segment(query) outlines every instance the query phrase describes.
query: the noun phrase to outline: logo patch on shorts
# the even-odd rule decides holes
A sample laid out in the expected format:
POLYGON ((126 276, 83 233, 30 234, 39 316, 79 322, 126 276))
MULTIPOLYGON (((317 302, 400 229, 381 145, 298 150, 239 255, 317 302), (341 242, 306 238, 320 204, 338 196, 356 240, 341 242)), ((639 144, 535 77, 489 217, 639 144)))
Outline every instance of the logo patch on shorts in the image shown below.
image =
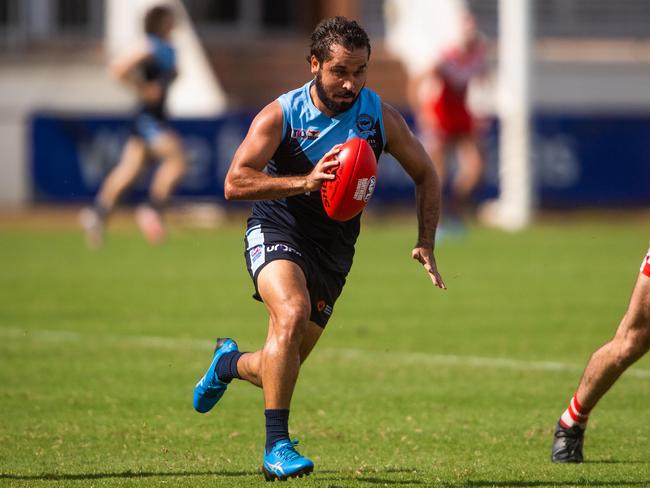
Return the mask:
POLYGON ((251 265, 254 265, 259 259, 263 257, 264 246, 262 245, 258 245, 254 247, 249 251, 249 252, 251 263, 251 265))
POLYGON ((266 245, 266 252, 278 252, 278 251, 282 252, 295 254, 299 256, 303 255, 297 250, 285 244, 279 243, 277 244, 266 245))
POLYGON ((333 310, 331 306, 327 304, 325 300, 319 300, 317 303, 317 310, 322 313, 323 313, 328 316, 332 315, 333 310))

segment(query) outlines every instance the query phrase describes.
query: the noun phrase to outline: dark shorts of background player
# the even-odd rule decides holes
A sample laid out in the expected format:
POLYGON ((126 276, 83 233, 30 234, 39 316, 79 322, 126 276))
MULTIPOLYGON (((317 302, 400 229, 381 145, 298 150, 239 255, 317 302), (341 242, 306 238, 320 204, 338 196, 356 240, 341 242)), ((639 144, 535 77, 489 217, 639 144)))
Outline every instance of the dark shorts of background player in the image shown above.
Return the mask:
POLYGON ((258 290, 257 279, 260 272, 268 263, 277 260, 287 260, 296 263, 302 270, 305 276, 311 304, 310 320, 324 329, 331 316, 336 301, 340 295, 346 280, 345 275, 324 269, 319 264, 317 258, 308 251, 309 245, 300 245, 287 238, 276 233, 264 232, 264 241, 249 243, 249 232, 255 228, 249 228, 245 242, 245 256, 247 268, 255 287, 254 300, 263 301, 258 290))
POLYGON ((145 110, 142 110, 136 113, 132 121, 130 131, 131 135, 143 139, 145 143, 149 146, 153 144, 159 136, 168 131, 170 128, 166 119, 155 114, 145 110))

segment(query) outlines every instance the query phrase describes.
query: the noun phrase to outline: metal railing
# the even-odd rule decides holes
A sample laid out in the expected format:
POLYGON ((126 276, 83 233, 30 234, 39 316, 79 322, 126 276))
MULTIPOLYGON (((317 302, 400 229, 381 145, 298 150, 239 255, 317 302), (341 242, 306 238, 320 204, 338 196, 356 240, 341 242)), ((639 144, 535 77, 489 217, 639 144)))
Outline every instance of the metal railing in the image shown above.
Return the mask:
MULTIPOLYGON (((646 0, 536 0, 532 1, 535 38, 554 37, 575 39, 586 38, 650 38, 650 2, 646 0)), ((467 0, 468 5, 476 15, 482 31, 491 36, 496 36, 498 31, 498 0, 467 0)))
POLYGON ((64 39, 97 39, 102 37, 104 29, 104 0, 0 0, 0 49, 19 49, 34 45, 45 44, 53 40, 64 39))

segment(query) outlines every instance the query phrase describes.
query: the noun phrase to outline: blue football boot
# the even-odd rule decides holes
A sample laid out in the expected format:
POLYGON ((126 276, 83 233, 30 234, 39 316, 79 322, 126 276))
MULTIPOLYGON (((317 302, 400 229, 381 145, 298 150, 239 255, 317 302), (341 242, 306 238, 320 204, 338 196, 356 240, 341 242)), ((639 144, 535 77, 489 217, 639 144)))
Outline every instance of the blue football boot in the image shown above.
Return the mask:
POLYGON ((269 481, 279 480, 284 481, 290 478, 300 477, 308 475, 313 471, 314 465, 312 461, 298 453, 293 446, 298 444, 298 441, 292 441, 287 439, 276 442, 270 452, 266 453, 264 457, 263 468, 263 472, 266 480, 269 481))
POLYGON ((216 365, 221 357, 226 353, 239 350, 234 340, 227 338, 225 339, 218 339, 214 353, 213 359, 208 369, 204 375, 195 386, 193 397, 193 405, 196 411, 200 413, 205 413, 212 409, 217 402, 221 399, 227 388, 228 384, 220 381, 215 372, 216 365))

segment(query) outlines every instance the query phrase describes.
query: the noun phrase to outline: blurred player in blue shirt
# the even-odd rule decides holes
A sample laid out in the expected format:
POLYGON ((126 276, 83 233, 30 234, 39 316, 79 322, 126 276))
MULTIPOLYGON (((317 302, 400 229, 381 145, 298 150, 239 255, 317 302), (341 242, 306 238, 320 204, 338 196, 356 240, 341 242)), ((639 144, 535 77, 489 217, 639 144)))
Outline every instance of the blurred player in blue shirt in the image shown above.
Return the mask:
POLYGON ((169 125, 165 107, 169 88, 177 75, 175 50, 169 40, 175 24, 174 10, 166 6, 156 6, 147 11, 144 20, 145 42, 114 62, 110 68, 111 75, 132 88, 138 98, 138 105, 132 120, 130 135, 125 145, 120 162, 110 173, 101 186, 96 198, 94 208, 82 210, 81 219, 89 247, 96 248, 102 245, 106 220, 124 192, 133 184, 153 157, 161 161, 155 173, 150 189, 148 203, 137 208, 136 219, 147 240, 155 244, 163 241, 165 234, 160 213, 186 170, 186 162, 180 139, 169 125))

